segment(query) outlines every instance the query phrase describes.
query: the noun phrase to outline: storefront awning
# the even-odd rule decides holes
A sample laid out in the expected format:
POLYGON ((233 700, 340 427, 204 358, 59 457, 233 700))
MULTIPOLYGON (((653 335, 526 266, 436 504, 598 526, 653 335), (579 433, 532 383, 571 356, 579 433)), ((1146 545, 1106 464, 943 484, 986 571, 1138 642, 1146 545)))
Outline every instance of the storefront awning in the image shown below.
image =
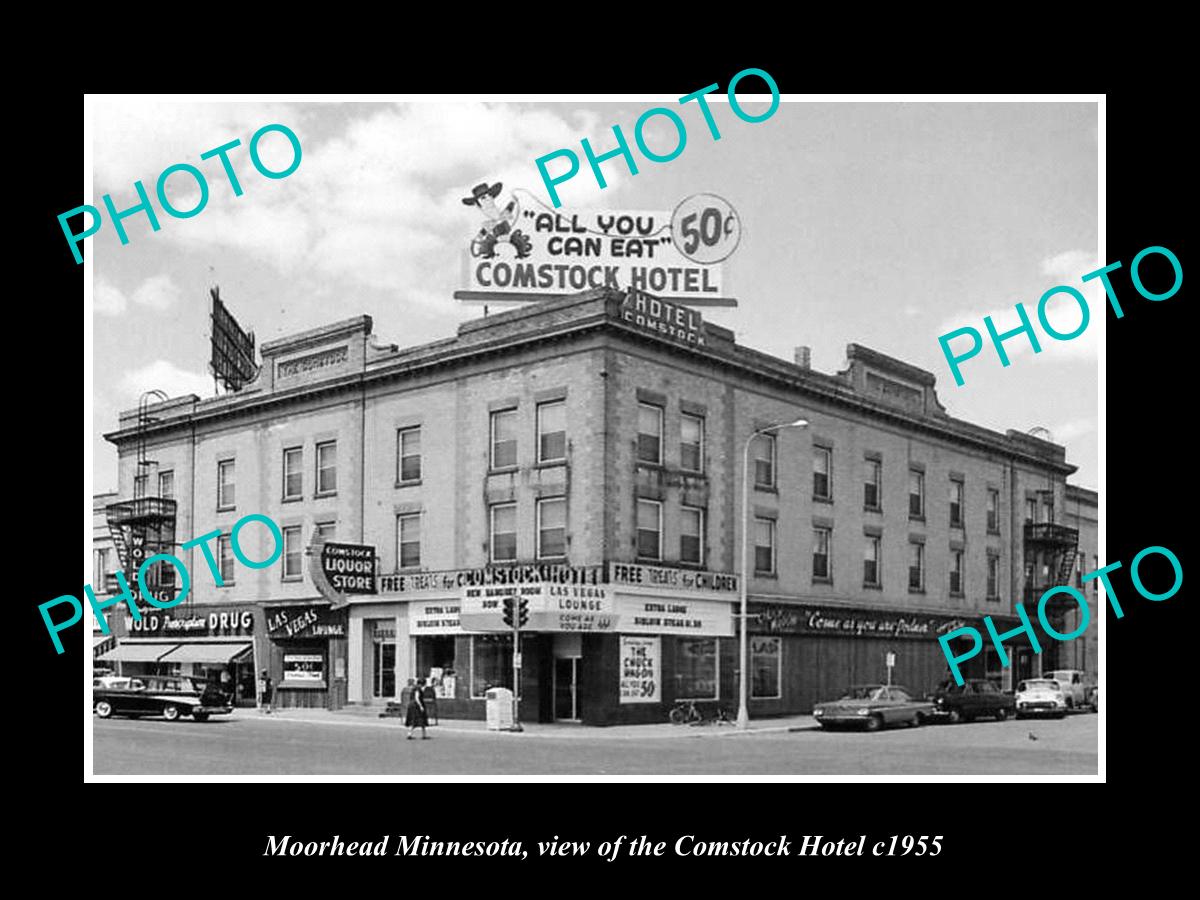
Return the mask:
POLYGON ((246 661, 252 656, 252 644, 248 642, 230 642, 228 643, 187 643, 176 646, 157 660, 166 663, 218 663, 223 664, 246 661))
POLYGON ((97 657, 95 661, 146 662, 156 662, 164 655, 175 649, 177 645, 167 644, 143 644, 123 643, 97 657))
POLYGON ((98 635, 100 636, 93 635, 93 648, 94 648, 112 639, 112 635, 98 635))

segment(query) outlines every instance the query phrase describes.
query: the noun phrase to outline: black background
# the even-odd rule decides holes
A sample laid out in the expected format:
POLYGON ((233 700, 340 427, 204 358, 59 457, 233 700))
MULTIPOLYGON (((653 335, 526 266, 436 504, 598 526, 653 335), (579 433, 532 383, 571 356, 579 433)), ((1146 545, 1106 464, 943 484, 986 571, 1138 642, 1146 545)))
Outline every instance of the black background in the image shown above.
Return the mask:
MULTIPOLYGON (((1101 561, 1126 564, 1112 579, 1127 615, 1120 621, 1107 612, 1105 786, 1045 783, 685 784, 83 784, 79 640, 56 657, 36 606, 45 599, 80 592, 78 547, 69 535, 91 528, 91 498, 73 482, 78 450, 91 440, 91 422, 79 430, 81 354, 68 331, 79 319, 84 267, 75 265, 54 217, 81 203, 82 93, 41 99, 27 114, 41 123, 36 150, 28 158, 14 267, 32 276, 23 296, 9 296, 10 310, 28 316, 42 351, 19 362, 10 354, 10 387, 23 437, 20 458, 8 464, 29 496, 13 524, 10 606, 20 658, 5 725, 20 766, 12 770, 32 799, 20 810, 26 838, 49 856, 76 846, 108 875, 127 874, 130 885, 183 864, 222 874, 223 888, 291 882, 333 872, 446 891, 483 878, 503 891, 554 873, 587 878, 553 883, 585 891, 599 872, 616 873, 630 892, 672 890, 651 880, 678 859, 528 859, 264 859, 266 834, 351 840, 420 832, 442 840, 563 839, 593 841, 645 834, 670 846, 681 833, 716 841, 811 834, 888 840, 892 834, 944 835, 940 858, 689 860, 695 890, 707 890, 716 872, 768 890, 803 890, 814 873, 848 879, 872 871, 911 886, 969 871, 1033 891, 1059 889, 1010 877, 1033 846, 1045 849, 1036 867, 1061 860, 1065 869, 1103 865, 1108 841, 1119 840, 1123 855, 1152 846, 1159 855, 1174 838, 1153 804, 1186 784, 1193 741, 1182 732, 1197 715, 1189 690, 1193 635, 1186 620, 1190 545, 1181 520, 1194 502, 1192 333, 1185 320, 1188 284, 1170 300, 1154 304, 1137 295, 1129 280, 1129 262, 1144 246, 1168 246, 1188 270, 1182 215, 1194 147, 1176 135, 1185 100, 1159 87, 1107 94, 1107 260, 1124 262, 1112 278, 1126 312, 1122 320, 1107 311, 1107 549, 1101 561), (1139 549, 1156 544, 1172 548, 1184 566, 1185 588, 1167 602, 1153 603, 1135 595, 1127 566, 1139 549)), ((435 91, 560 92, 660 91, 679 96, 753 65, 771 72, 783 92, 896 89, 945 91, 947 83, 846 85, 836 75, 815 79, 786 57, 701 53, 686 60, 638 58, 615 45, 594 52, 595 62, 469 71, 463 48, 438 73, 435 91)), ((421 90, 425 85, 416 74, 343 79, 337 89, 421 90)), ((1077 72, 1075 90, 1103 91, 1113 78, 1077 72)), ((100 89, 184 91, 174 83, 101 85, 100 89)), ((954 84, 961 90, 1012 90, 1012 85, 954 84)), ((209 71, 191 90, 216 90, 209 71)), ((1152 560, 1142 577, 1158 589, 1152 560)), ((278 78, 265 89, 298 89, 278 78)), ((309 84, 307 90, 335 90, 328 84, 309 84)))

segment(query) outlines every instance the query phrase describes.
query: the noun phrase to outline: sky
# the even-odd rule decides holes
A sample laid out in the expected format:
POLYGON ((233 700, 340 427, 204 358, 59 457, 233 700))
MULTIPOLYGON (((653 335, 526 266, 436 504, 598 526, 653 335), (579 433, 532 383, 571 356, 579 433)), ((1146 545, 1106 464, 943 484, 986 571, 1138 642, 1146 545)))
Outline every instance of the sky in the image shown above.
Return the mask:
MULTIPOLYGON (((408 346, 454 335, 458 323, 483 315, 480 307, 455 301, 452 292, 465 288, 463 256, 480 216, 460 201, 480 181, 528 190, 549 203, 534 160, 561 148, 583 155, 580 140, 587 137, 598 153, 616 146, 611 127, 619 123, 639 163, 636 176, 618 159, 602 164, 608 186, 601 190, 587 168, 557 188, 564 208, 670 210, 691 193, 714 192, 732 203, 743 225, 741 243, 724 265, 725 293, 739 300, 737 309, 703 309, 703 317, 735 331, 738 342, 791 361, 795 346, 810 346, 813 369, 833 373, 844 366, 846 344, 860 343, 935 373, 939 398, 951 415, 997 430, 1047 428, 1079 470, 1073 482, 1098 487, 1097 353, 1104 317, 1103 289, 1079 278, 1103 264, 1098 255, 1097 112, 1095 103, 842 103, 785 101, 762 123, 740 121, 720 94, 709 95, 720 138, 714 141, 694 103, 684 110, 675 101, 696 88, 681 84, 678 95, 622 98, 620 102, 445 102, 203 103, 111 97, 91 97, 94 205, 109 192, 118 211, 137 204, 134 182, 140 179, 152 197, 159 173, 176 162, 194 164, 206 174, 210 193, 206 208, 189 219, 170 218, 157 206, 159 232, 139 213, 123 220, 130 243, 122 246, 109 220, 84 248, 94 259, 93 490, 116 489, 116 452, 102 436, 146 389, 210 397, 208 287, 215 283, 236 318, 262 342, 364 313, 372 315, 377 341, 408 346), (1039 333, 1043 351, 1035 355, 1023 336, 1006 342, 1012 365, 1003 368, 990 346, 963 366, 964 386, 955 385, 937 337, 992 315, 1000 332, 1016 326, 1018 301, 1035 321, 1038 299, 1055 285, 1073 285, 1088 299, 1093 321, 1081 337, 1061 343, 1039 333), (660 104, 679 109, 688 133, 684 150, 669 163, 648 162, 635 147, 633 125, 644 111, 660 104), (286 124, 301 140, 301 165, 285 179, 265 179, 252 165, 247 149, 252 133, 272 122, 286 124), (201 162, 199 154, 236 139, 242 144, 228 153, 244 193, 235 196, 217 158, 201 162)), ((271 132, 258 144, 264 166, 282 171, 293 159, 287 138, 271 132)), ((178 209, 191 209, 200 197, 186 172, 168 180, 168 198, 178 209)), ((1050 323, 1063 333, 1075 329, 1081 315, 1072 301, 1058 297, 1048 307, 1050 323)), ((660 115, 645 127, 646 143, 662 153, 675 142, 675 129, 660 115)), ((745 100, 747 114, 765 112, 768 103, 745 100)))

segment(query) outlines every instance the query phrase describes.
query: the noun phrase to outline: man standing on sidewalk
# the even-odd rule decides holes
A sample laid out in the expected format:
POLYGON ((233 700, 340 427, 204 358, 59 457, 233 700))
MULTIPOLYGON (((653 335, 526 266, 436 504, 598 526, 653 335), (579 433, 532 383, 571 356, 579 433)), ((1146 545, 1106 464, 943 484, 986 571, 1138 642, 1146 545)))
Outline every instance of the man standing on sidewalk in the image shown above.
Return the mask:
POLYGON ((272 713, 273 689, 273 682, 269 675, 268 670, 264 669, 261 673, 259 688, 260 712, 268 714, 272 713))

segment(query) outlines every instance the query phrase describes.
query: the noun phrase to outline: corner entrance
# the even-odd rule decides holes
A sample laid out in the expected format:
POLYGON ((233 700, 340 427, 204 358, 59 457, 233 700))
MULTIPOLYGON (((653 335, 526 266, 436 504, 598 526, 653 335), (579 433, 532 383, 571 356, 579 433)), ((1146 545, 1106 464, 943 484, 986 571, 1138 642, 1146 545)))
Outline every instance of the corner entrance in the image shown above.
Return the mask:
POLYGON ((553 717, 555 721, 566 721, 577 722, 582 721, 582 643, 581 636, 577 634, 555 634, 553 644, 553 717))

